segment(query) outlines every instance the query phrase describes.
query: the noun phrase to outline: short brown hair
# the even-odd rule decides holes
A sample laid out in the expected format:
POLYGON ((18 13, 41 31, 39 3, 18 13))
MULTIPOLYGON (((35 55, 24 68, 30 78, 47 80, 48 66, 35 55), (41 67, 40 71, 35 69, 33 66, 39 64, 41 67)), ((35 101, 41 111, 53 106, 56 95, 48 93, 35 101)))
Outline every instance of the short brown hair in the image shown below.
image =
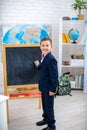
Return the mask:
POLYGON ((41 39, 40 44, 44 41, 50 41, 50 42, 52 46, 52 39, 48 37, 44 37, 46 38, 41 39))

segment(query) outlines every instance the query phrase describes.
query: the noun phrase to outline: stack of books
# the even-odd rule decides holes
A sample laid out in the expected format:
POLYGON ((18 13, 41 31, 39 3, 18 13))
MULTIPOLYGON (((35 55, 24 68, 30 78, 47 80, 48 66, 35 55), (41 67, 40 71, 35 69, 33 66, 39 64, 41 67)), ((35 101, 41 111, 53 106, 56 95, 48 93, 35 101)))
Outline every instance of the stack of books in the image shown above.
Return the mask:
POLYGON ((82 72, 82 74, 74 76, 73 76, 72 80, 70 77, 71 88, 79 89, 83 89, 84 85, 84 74, 82 72))

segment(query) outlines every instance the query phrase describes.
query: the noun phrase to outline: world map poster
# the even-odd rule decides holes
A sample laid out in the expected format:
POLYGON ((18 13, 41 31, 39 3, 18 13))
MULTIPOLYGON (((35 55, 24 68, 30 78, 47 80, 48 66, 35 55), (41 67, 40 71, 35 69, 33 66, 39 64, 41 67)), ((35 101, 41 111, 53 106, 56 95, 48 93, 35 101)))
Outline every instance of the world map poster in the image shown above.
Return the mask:
POLYGON ((5 44, 39 44, 41 39, 43 39, 45 37, 51 37, 51 26, 49 25, 38 25, 22 24, 18 24, 16 25, 4 25, 3 28, 3 38, 2 43, 5 44))

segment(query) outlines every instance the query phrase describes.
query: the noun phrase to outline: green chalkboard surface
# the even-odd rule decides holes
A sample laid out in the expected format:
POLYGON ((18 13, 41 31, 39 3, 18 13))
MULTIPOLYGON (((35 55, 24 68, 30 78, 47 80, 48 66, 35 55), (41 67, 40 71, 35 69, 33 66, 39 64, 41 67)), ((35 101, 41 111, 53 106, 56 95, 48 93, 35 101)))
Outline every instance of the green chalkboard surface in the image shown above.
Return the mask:
POLYGON ((8 86, 13 85, 20 85, 33 84, 37 84, 39 79, 39 73, 35 65, 34 66, 34 61, 38 59, 40 62, 40 48, 38 47, 7 47, 6 50, 6 60, 7 76, 7 84, 8 86))

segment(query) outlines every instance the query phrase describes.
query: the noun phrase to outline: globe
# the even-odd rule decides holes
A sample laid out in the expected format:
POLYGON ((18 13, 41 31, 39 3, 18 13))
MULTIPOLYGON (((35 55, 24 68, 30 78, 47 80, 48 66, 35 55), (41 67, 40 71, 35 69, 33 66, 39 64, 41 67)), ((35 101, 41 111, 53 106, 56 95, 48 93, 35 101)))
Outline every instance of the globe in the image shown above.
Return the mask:
POLYGON ((76 40, 78 39, 79 35, 79 31, 78 30, 70 29, 68 33, 69 38, 74 41, 71 43, 77 43, 76 40))

